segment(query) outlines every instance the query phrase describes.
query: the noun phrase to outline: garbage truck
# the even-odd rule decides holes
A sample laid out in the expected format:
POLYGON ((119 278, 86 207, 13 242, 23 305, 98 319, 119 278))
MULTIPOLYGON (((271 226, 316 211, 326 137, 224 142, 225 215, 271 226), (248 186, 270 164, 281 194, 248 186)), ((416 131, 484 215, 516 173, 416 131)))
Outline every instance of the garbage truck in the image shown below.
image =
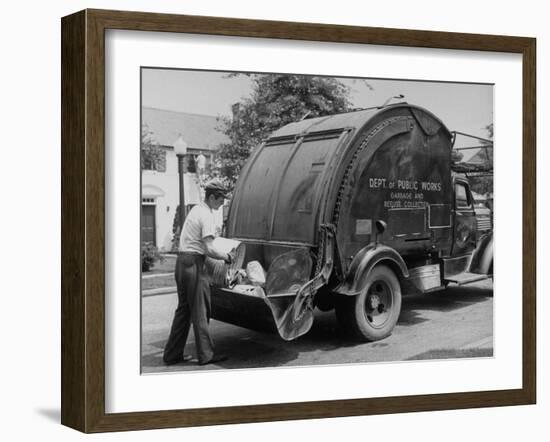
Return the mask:
POLYGON ((467 177, 462 173, 453 173, 451 155, 455 136, 439 118, 424 108, 406 103, 398 104, 303 120, 289 124, 272 133, 249 157, 234 188, 225 228, 226 236, 245 245, 241 266, 254 261, 260 263, 267 273, 262 290, 240 291, 222 284, 212 288, 211 313, 213 318, 243 327, 276 332, 285 340, 292 340, 308 332, 312 326, 315 307, 325 312, 334 309, 339 324, 354 337, 364 341, 377 341, 390 335, 399 318, 403 294, 442 291, 450 284, 462 285, 493 277, 493 234, 491 229, 478 230, 472 195, 467 177))

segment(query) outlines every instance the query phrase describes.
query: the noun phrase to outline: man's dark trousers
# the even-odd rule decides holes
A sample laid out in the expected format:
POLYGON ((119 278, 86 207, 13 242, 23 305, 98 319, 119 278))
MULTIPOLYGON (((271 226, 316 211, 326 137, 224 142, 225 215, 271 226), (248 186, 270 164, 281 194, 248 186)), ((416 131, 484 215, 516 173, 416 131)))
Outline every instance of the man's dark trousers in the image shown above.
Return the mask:
POLYGON ((169 337, 164 352, 164 362, 175 361, 182 358, 191 323, 192 323, 199 363, 205 363, 212 359, 213 353, 213 343, 209 331, 209 323, 211 307, 210 302, 210 287, 204 271, 204 256, 199 254, 180 252, 177 259, 175 273, 178 296, 178 306, 175 313, 169 337))

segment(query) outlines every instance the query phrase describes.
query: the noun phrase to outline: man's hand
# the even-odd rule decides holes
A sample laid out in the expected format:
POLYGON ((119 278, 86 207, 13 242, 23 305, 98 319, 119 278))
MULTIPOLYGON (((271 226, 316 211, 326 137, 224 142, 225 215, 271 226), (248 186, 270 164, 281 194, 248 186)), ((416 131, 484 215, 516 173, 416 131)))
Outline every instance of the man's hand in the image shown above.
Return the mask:
POLYGON ((235 260, 236 251, 234 249, 228 253, 226 259, 223 260, 228 264, 230 264, 234 262, 235 260))

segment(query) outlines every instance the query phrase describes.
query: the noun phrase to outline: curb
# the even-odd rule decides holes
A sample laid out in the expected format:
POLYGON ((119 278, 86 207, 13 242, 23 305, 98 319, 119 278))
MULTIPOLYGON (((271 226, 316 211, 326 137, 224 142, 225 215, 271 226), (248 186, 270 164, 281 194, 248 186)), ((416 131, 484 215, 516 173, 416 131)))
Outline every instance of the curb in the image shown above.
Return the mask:
POLYGON ((175 286, 171 287, 165 287, 153 289, 146 290, 142 291, 142 297, 146 297, 160 295, 168 294, 177 293, 177 288, 178 287, 175 286))
POLYGON ((172 272, 164 273, 150 274, 146 275, 142 275, 142 279, 149 279, 157 277, 161 277, 173 275, 174 274, 173 270, 172 272))

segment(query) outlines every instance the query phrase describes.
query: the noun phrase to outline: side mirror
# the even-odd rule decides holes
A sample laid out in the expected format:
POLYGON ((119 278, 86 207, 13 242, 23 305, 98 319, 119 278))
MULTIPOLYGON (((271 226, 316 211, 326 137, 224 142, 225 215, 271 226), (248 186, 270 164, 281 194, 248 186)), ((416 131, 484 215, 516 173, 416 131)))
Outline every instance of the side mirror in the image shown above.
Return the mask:
POLYGON ((383 234, 387 227, 387 223, 384 221, 380 220, 376 220, 375 223, 375 234, 374 239, 375 247, 378 242, 378 236, 382 234, 383 234))
POLYGON ((378 234, 383 234, 387 227, 387 223, 385 221, 381 220, 376 220, 375 225, 377 233, 378 234))

